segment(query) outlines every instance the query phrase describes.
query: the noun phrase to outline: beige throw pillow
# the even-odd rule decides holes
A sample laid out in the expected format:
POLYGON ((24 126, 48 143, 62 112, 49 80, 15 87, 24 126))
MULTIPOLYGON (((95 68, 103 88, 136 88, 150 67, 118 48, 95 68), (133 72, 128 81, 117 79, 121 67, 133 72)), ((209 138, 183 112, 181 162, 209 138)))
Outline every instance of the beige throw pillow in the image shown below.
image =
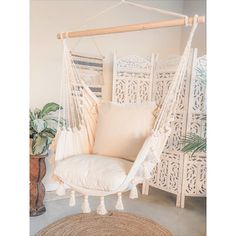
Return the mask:
POLYGON ((135 160, 148 134, 150 134, 154 121, 154 117, 153 113, 157 105, 153 102, 140 104, 120 104, 112 102, 102 102, 98 108, 98 117, 96 129, 95 144, 94 142, 93 153, 96 154, 122 158, 133 161, 135 160))

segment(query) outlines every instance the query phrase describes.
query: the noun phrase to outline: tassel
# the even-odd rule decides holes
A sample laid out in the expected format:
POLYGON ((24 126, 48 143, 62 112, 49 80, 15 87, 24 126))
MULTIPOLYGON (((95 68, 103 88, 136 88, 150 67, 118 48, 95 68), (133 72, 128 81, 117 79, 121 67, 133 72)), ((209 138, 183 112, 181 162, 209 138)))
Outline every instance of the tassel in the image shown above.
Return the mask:
POLYGON ((138 193, 136 185, 133 185, 131 190, 130 193, 129 198, 132 199, 138 198, 138 193))
POLYGON ((116 209, 119 210, 124 210, 124 208, 122 200, 122 194, 120 191, 118 194, 118 197, 116 205, 116 209))
POLYGON ((104 215, 107 214, 107 209, 106 211, 104 200, 104 196, 101 196, 100 199, 100 203, 97 209, 97 213, 100 215, 104 215))
POLYGON ((65 194, 65 190, 63 184, 64 183, 60 183, 56 191, 56 194, 59 196, 64 196, 65 194))
POLYGON ((76 203, 75 198, 75 191, 73 190, 72 189, 69 203, 69 206, 72 206, 70 207, 75 206, 76 203))
POLYGON ((85 213, 90 213, 91 211, 89 204, 88 197, 88 195, 84 195, 84 199, 81 207, 82 208, 82 212, 85 213))

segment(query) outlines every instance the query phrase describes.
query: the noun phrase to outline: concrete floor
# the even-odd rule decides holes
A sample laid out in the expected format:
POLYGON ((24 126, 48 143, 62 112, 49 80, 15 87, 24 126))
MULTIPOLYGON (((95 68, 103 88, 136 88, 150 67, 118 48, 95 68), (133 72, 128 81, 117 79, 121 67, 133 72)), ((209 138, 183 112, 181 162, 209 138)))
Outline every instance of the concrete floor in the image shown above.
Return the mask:
MULTIPOLYGON (((185 209, 175 208, 175 195, 157 189, 151 188, 148 196, 139 194, 139 198, 134 200, 128 199, 128 193, 123 194, 123 203, 126 211, 132 213, 154 220, 168 229, 176 236, 206 236, 206 198, 186 198, 185 209)), ((80 207, 82 199, 80 196, 75 197, 77 201, 75 207, 68 207, 68 199, 59 199, 55 197, 55 193, 48 192, 46 196, 45 207, 46 205, 47 212, 40 216, 30 218, 30 235, 32 236, 41 229, 45 227, 49 224, 57 220, 69 215, 80 213, 81 211, 80 207)), ((116 195, 104 198, 108 210, 113 210, 116 202, 116 195)), ((95 210, 98 204, 99 199, 95 197, 91 197, 89 198, 91 209, 95 210)))

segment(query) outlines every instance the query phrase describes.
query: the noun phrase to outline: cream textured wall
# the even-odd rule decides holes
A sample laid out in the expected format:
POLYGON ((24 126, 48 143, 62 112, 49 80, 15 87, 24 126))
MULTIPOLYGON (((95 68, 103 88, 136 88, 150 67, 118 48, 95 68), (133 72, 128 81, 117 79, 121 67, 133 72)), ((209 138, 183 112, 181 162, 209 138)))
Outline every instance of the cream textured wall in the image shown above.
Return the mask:
MULTIPOLYGON (((56 38, 57 32, 78 29, 83 20, 97 13, 107 7, 113 5, 119 1, 90 0, 64 1, 40 1, 35 0, 31 2, 31 30, 30 34, 31 38, 30 59, 31 66, 30 77, 30 107, 41 106, 49 101, 54 101, 58 102, 59 94, 59 84, 61 73, 62 48, 61 41, 56 38)), ((143 32, 126 33, 109 36, 97 36, 96 40, 105 58, 105 78, 104 99, 111 99, 112 53, 116 49, 119 55, 132 54, 149 55, 153 52, 158 52, 163 55, 174 53, 179 53, 181 42, 181 28, 174 28, 172 29, 154 30, 143 32)), ((88 24, 87 27, 96 27, 111 26, 157 20, 166 18, 166 16, 136 8, 129 6, 120 6, 120 7, 100 17, 95 21, 88 24)), ((147 1, 139 1, 137 2, 171 10, 178 12, 182 12, 183 4, 182 0, 153 0, 147 1)), ((77 48, 81 52, 93 54, 98 52, 91 41, 84 37, 77 48)), ((69 42, 73 45, 78 44, 78 39, 70 39, 69 42)))
MULTIPOLYGON (((59 87, 61 75, 62 49, 61 41, 56 38, 56 34, 61 31, 76 30, 85 19, 120 1, 117 0, 76 0, 72 1, 68 0, 31 0, 30 21, 30 108, 41 107, 46 103, 52 101, 59 102, 59 87)), ((187 34, 181 27, 174 28, 128 33, 106 36, 99 36, 95 37, 96 41, 105 57, 104 80, 105 80, 103 98, 106 100, 111 99, 112 73, 112 61, 113 51, 116 50, 119 55, 135 54, 147 56, 153 52, 158 53, 162 56, 170 54, 181 54, 183 46, 182 39, 184 40, 187 34)), ((154 12, 147 11, 129 6, 120 6, 120 7, 100 17, 96 20, 88 24, 84 28, 103 27, 157 20, 168 19, 171 17, 161 15, 154 12)), ((188 1, 178 0, 148 0, 137 1, 135 2, 178 12, 190 12, 195 10, 190 8, 196 6, 202 8, 201 4, 192 4, 188 1)), ((78 39, 73 39, 67 40, 73 49, 85 54, 99 54, 92 42, 88 38, 84 38, 78 43, 78 39)), ((47 189, 53 188, 53 181, 51 178, 51 168, 47 159, 47 174, 44 180, 47 189)), ((200 43, 202 35, 197 35, 200 43)), ((196 12, 199 13, 197 8, 196 12)))

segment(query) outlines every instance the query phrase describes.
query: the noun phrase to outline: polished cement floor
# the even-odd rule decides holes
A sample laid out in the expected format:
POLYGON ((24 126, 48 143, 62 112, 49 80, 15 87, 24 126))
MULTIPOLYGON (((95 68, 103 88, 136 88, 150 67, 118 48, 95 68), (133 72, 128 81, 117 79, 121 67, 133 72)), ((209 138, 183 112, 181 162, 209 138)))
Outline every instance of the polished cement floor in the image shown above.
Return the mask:
MULTIPOLYGON (((139 194, 139 198, 134 200, 128 199, 128 193, 124 194, 123 199, 123 203, 126 211, 132 213, 154 220, 168 229, 176 236, 206 236, 206 198, 186 198, 185 209, 175 208, 175 195, 157 189, 151 188, 148 196, 139 194)), ((82 212, 81 211, 80 206, 81 205, 82 197, 78 196, 76 198, 76 206, 72 207, 68 207, 68 198, 57 198, 54 192, 47 192, 45 200, 45 205, 47 209, 46 213, 40 216, 30 218, 30 235, 32 236, 41 229, 53 222, 66 216, 82 212)), ((116 196, 110 196, 105 198, 106 208, 113 211, 116 201, 116 196)), ((96 209, 99 199, 95 197, 90 197, 90 203, 91 209, 96 209)))

